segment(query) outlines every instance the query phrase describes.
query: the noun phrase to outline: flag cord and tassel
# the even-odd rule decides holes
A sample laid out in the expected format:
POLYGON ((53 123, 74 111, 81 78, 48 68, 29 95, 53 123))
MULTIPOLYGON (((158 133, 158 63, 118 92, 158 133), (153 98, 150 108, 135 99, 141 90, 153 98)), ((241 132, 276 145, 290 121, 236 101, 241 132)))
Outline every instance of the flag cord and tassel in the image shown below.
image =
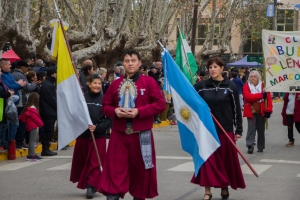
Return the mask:
POLYGON ((225 135, 227 138, 231 143, 237 151, 244 161, 248 166, 255 176, 258 177, 258 175, 254 169, 248 161, 243 154, 238 148, 236 145, 229 136, 222 126, 211 112, 211 115, 216 124, 217 124, 222 131, 225 135))
MULTIPOLYGON (((70 57, 74 71, 76 72, 76 68, 75 68, 73 59, 71 52, 71 51, 68 40, 67 39, 66 34, 64 28, 64 27, 60 14, 60 12, 56 3, 56 0, 54 0, 55 8, 55 10, 58 15, 59 19, 63 34, 67 47, 70 57)), ((98 149, 96 143, 94 135, 94 134, 91 130, 91 135, 95 149, 97 157, 98 162, 100 167, 100 171, 102 171, 102 166, 100 158, 98 149)), ((78 79, 78 81, 80 87, 80 83, 78 79)))

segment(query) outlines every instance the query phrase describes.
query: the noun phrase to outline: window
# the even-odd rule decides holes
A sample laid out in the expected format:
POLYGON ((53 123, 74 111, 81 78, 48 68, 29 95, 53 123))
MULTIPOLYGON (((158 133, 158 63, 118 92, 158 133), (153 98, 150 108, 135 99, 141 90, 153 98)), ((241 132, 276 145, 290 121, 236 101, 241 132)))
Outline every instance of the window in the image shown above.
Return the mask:
POLYGON ((297 30, 297 26, 298 12, 297 10, 289 9, 278 9, 277 12, 277 31, 295 31, 297 30))
MULTIPOLYGON (((207 36, 209 26, 210 22, 210 19, 208 18, 203 18, 200 20, 200 24, 198 24, 196 40, 196 45, 203 45, 204 42, 207 36)), ((218 19, 215 23, 215 30, 213 42, 213 45, 217 45, 217 40, 219 36, 220 32, 220 23, 218 19)))
POLYGON ((253 41, 251 38, 252 37, 249 37, 246 42, 246 43, 243 48, 244 53, 262 53, 262 44, 260 40, 253 41))

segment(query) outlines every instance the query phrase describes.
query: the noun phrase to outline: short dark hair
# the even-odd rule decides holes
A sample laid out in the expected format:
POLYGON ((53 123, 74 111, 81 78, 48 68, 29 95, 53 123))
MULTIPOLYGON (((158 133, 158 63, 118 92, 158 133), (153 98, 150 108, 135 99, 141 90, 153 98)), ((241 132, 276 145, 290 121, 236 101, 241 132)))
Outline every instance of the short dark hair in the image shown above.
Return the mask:
POLYGON ((87 72, 93 68, 93 66, 89 65, 87 65, 83 67, 82 66, 81 70, 84 74, 85 76, 89 76, 89 72, 87 72))
POLYGON ((128 55, 130 56, 135 55, 138 57, 138 60, 141 60, 141 56, 140 55, 137 51, 133 50, 128 50, 124 51, 124 52, 122 56, 122 60, 124 61, 125 56, 128 55))
POLYGON ((52 60, 47 60, 49 61, 45 61, 45 64, 47 68, 52 67, 57 65, 56 61, 52 60))
POLYGON ((238 77, 238 73, 237 72, 233 72, 231 73, 232 77, 233 78, 237 78, 238 77))
POLYGON ((43 80, 43 78, 47 76, 47 71, 39 71, 35 74, 37 75, 37 79, 39 80, 43 80))
POLYGON ((93 82, 94 79, 100 79, 100 80, 102 84, 102 79, 99 74, 93 74, 89 76, 89 81, 90 83, 93 82))
POLYGON ((208 67, 214 63, 214 62, 221 67, 224 66, 225 68, 225 65, 223 61, 220 57, 213 57, 209 59, 207 63, 207 65, 208 67))

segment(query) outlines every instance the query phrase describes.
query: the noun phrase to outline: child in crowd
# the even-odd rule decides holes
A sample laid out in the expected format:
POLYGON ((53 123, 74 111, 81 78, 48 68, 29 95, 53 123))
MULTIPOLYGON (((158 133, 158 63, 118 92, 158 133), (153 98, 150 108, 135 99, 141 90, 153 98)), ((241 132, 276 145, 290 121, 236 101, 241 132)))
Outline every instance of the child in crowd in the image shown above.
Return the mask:
POLYGON ((42 158, 36 155, 35 152, 35 142, 37 133, 37 129, 38 127, 42 127, 44 125, 39 114, 39 97, 38 93, 34 92, 33 92, 29 95, 27 103, 19 118, 19 120, 20 120, 26 124, 26 128, 30 133, 29 140, 27 161, 38 161, 42 160, 42 158))

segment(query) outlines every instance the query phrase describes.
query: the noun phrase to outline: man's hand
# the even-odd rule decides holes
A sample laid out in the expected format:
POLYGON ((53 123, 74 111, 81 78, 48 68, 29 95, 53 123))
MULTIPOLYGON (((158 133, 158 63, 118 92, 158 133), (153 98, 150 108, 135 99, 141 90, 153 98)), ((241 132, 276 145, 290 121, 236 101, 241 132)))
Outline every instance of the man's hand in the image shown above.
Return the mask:
POLYGON ((136 108, 131 108, 133 109, 129 109, 127 112, 129 116, 129 118, 135 118, 138 114, 138 109, 136 108))
POLYGON ((37 85, 41 85, 42 81, 40 80, 38 80, 33 83, 36 83, 37 85))
POLYGON ((118 107, 120 108, 116 108, 115 110, 115 114, 116 114, 118 118, 131 118, 128 113, 125 109, 118 107))
POLYGON ((8 91, 12 97, 13 94, 14 96, 14 90, 8 90, 8 91))
POLYGON ((94 125, 88 125, 89 130, 92 132, 94 132, 96 128, 96 126, 94 125))
POLYGON ((239 135, 240 134, 235 134, 235 139, 234 137, 235 141, 236 141, 243 136, 239 135))
POLYGON ((18 81, 16 82, 22 86, 20 87, 24 87, 26 85, 26 81, 25 81, 22 79, 21 79, 18 81))

